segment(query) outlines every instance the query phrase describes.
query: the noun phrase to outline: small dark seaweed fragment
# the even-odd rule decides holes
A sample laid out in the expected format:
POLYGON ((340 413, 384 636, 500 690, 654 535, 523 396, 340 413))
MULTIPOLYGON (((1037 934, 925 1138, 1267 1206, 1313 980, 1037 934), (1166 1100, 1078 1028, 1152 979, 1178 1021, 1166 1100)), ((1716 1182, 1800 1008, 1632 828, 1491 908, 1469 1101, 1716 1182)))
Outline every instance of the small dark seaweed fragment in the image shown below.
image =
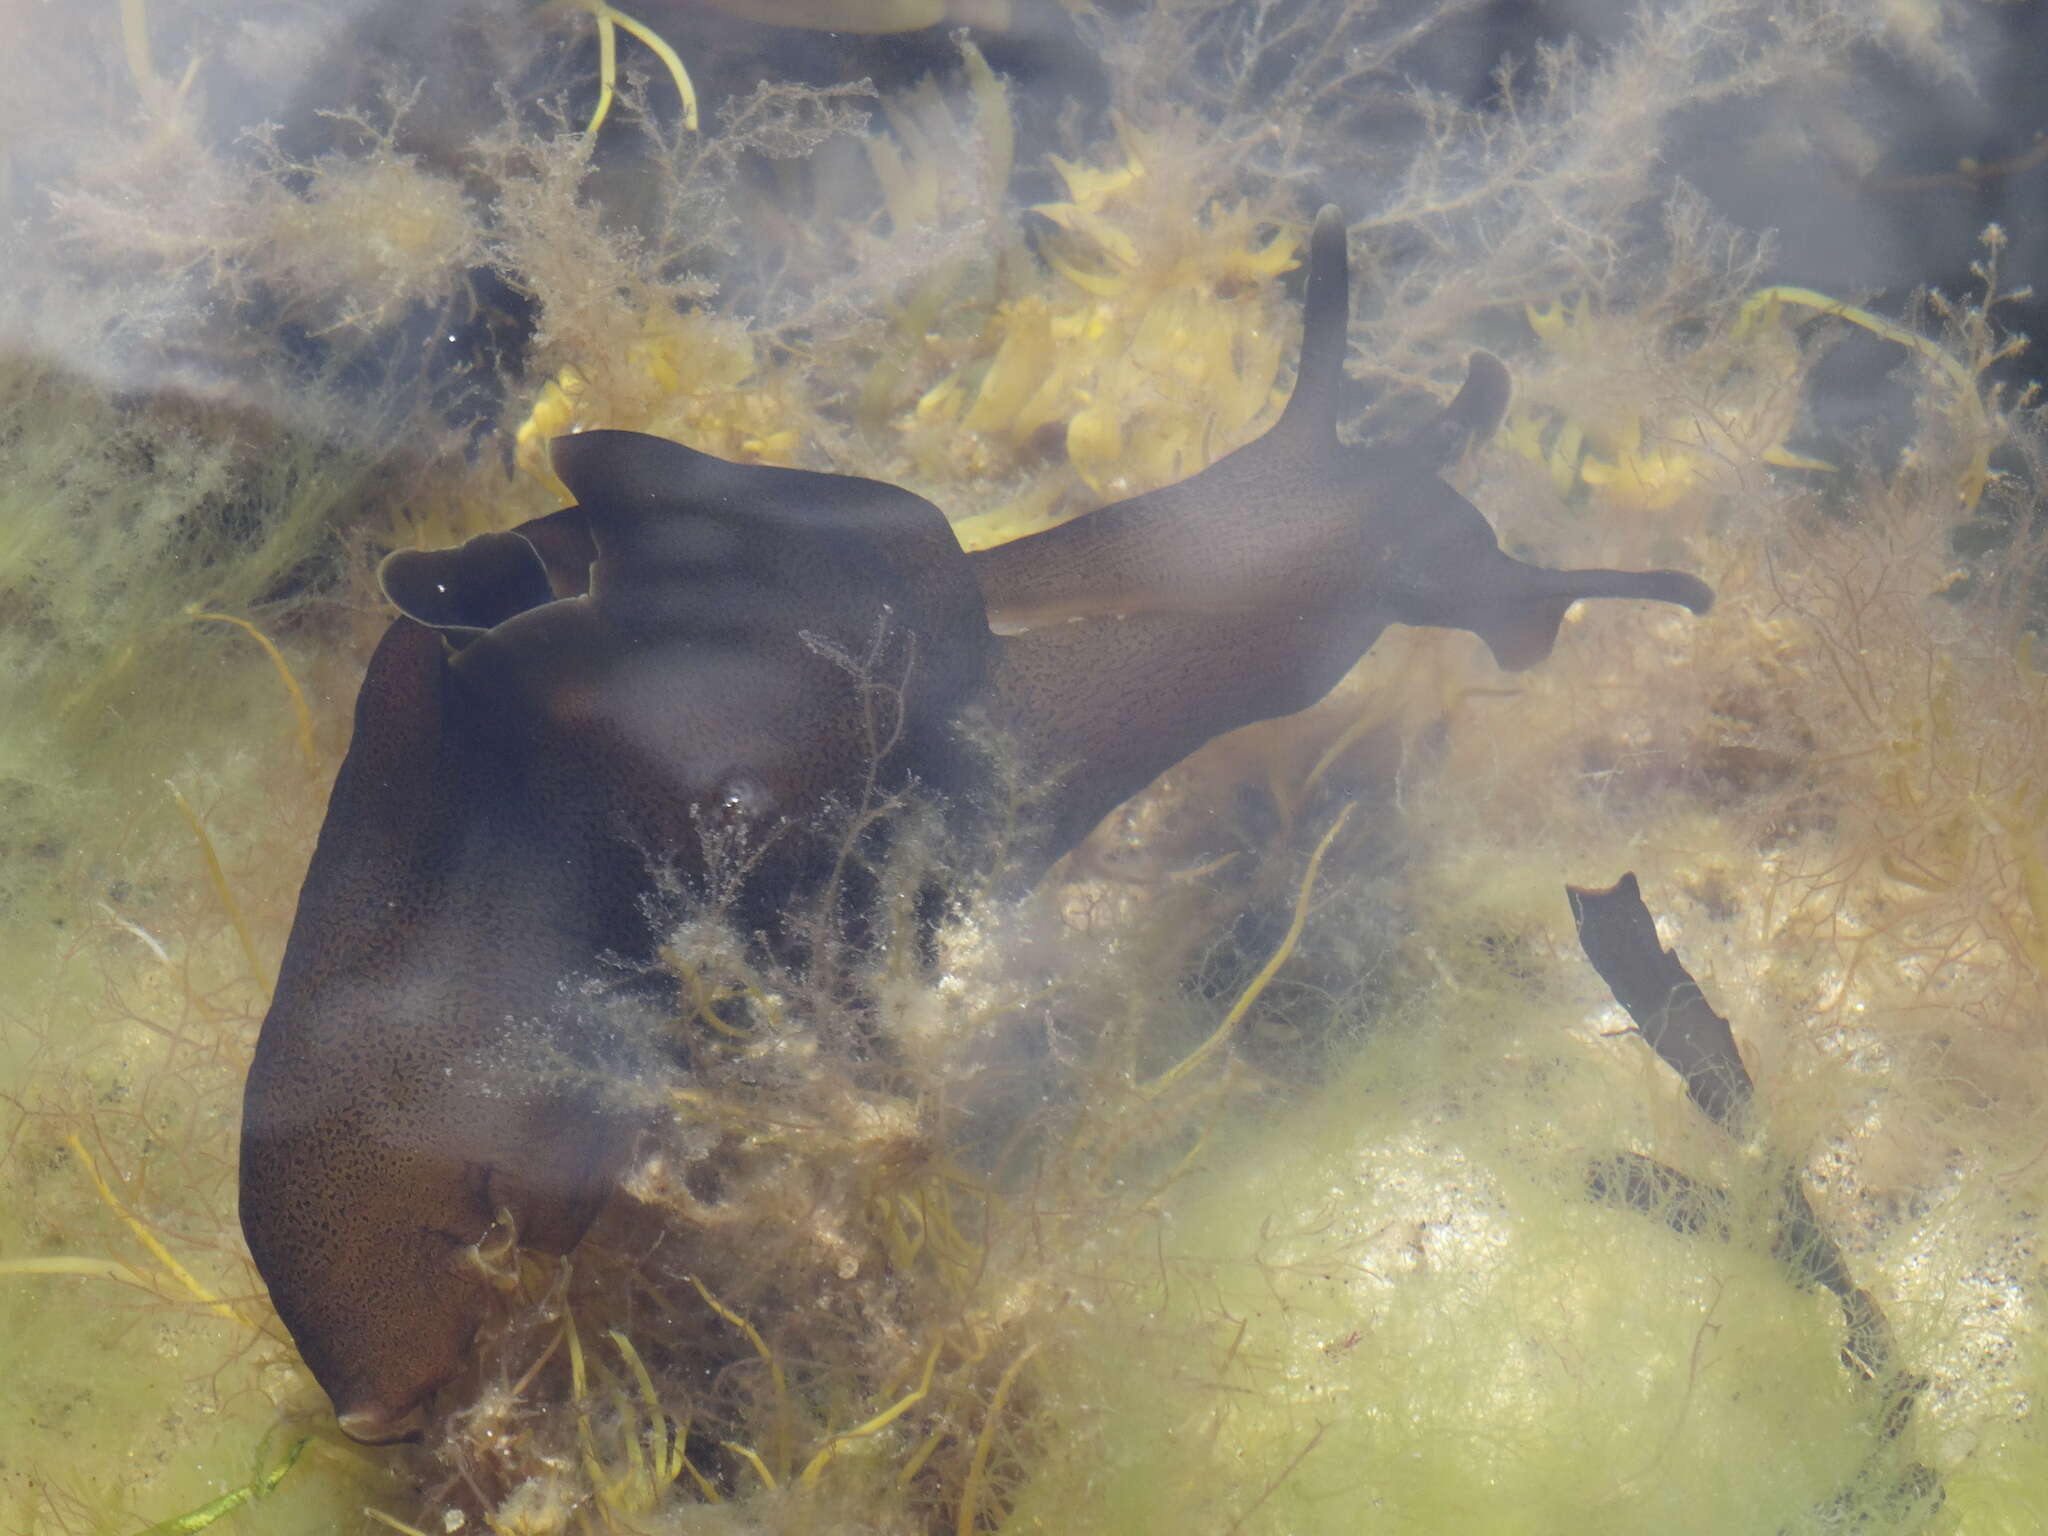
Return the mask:
MULTIPOLYGON (((1728 1021, 1714 1010, 1674 952, 1664 947, 1632 871, 1607 890, 1565 887, 1584 953, 1656 1054, 1679 1075, 1694 1103, 1730 1135, 1744 1134, 1754 1083, 1742 1063, 1728 1021)), ((1854 1283, 1842 1248, 1813 1209, 1796 1166, 1784 1169, 1772 1254, 1794 1283, 1826 1289, 1842 1304, 1847 1333, 1841 1354, 1844 1367, 1884 1393, 1876 1417, 1881 1442, 1890 1443, 1906 1431, 1927 1378, 1896 1366, 1892 1329, 1875 1297, 1854 1283)), ((1587 1191, 1595 1199, 1659 1214, 1681 1234, 1726 1239, 1730 1233, 1728 1192, 1639 1154, 1623 1153, 1589 1165, 1587 1191)), ((1855 1481, 1892 1476, 1891 1503, 1922 1505, 1930 1517, 1944 1498, 1938 1473, 1915 1461, 1894 1475, 1876 1465, 1876 1450, 1855 1481)), ((1858 1503, 1853 1486, 1830 1500, 1820 1513, 1838 1518, 1858 1503)))
POLYGON ((1673 952, 1662 947, 1634 874, 1628 873, 1608 891, 1566 887, 1584 953, 1658 1056, 1678 1074, 1695 1105, 1726 1129, 1748 1108, 1754 1089, 1726 1020, 1713 1010, 1673 952))

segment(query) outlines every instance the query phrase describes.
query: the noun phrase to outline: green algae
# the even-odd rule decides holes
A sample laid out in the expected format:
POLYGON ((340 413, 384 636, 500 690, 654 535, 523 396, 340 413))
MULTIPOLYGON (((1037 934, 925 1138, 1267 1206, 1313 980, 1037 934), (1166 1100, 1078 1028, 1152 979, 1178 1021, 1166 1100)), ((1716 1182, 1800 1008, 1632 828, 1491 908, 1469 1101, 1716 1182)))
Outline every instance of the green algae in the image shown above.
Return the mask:
MULTIPOLYGON (((1764 1247, 1670 1232, 1653 1214, 1595 1206, 1574 1187, 1614 1117, 1616 1075, 1565 1058, 1534 1032, 1570 1029, 1554 1016, 1503 1029, 1496 1020, 1435 1016, 1377 1038, 1344 1076, 1253 1139, 1212 1149, 1196 1187, 1163 1218, 1151 1308, 1117 1318, 1115 1341, 1083 1324, 1062 1358, 1059 1400, 1082 1407, 1044 1429, 1054 1449, 1020 1495, 1009 1529, 1386 1531, 1819 1531, 1839 1494, 1861 1511, 1879 1404, 1841 1365, 1842 1315, 1829 1297, 1796 1288, 1764 1247)), ((1911 1509, 1867 1529, 1917 1529, 1911 1509)))
MULTIPOLYGON (((422 1529, 677 1529, 2025 1531, 2041 1524, 2038 1034, 2039 686, 2008 605, 1942 606, 1959 485, 2022 516, 2038 497, 2030 422, 1931 392, 1917 454, 1897 471, 1848 464, 1863 516, 1829 525, 1760 468, 1725 421, 1669 500, 1557 486, 1504 451, 1475 463, 1476 496, 1522 546, 1620 565, 1645 545, 1713 576, 1723 606, 1701 627, 1593 615, 1518 690, 1440 637, 1397 637, 1320 716, 1227 745, 1133 813, 1028 916, 961 924, 935 986, 898 943, 872 985, 900 1072, 863 1072, 844 1013, 700 927, 686 963, 706 984, 704 1066, 673 1156, 719 1141, 737 1161, 723 1199, 643 1179, 644 1225, 600 1233, 570 1276, 528 1272, 461 1409, 428 1448, 368 1454, 322 1432, 274 1493, 221 1512, 220 1531, 367 1530, 366 1503, 422 1529), (1765 1116, 1931 1386, 1903 1429, 1841 1361, 1841 1311, 1771 1257, 1774 1172, 1698 1120, 1619 1024, 1570 946, 1562 879, 1604 883, 1629 866, 1655 881, 1756 1068, 1765 1116), (1699 1238, 1583 1198, 1586 1161, 1620 1149, 1655 1155, 1731 1190, 1731 1231, 1699 1238), (1366 801, 1305 902, 1303 946, 1219 1050, 1155 1093, 1231 1011, 1287 924, 1307 848, 1348 794, 1366 801), (1988 432, 2021 467, 1982 487, 1988 432), (643 1266, 650 1234, 689 1256, 643 1266)), ((232 1196, 237 1096, 371 625, 364 546, 445 537, 546 509, 546 486, 464 453, 413 401, 351 397, 341 379, 486 261, 530 286, 542 329, 492 431, 510 444, 524 419, 660 427, 714 447, 902 478, 1011 533, 1256 417, 1276 374, 1280 255, 1304 168, 1356 164, 1345 48, 1318 49, 1268 91, 1214 79, 1232 21, 1160 6, 1106 48, 1127 125, 1064 142, 1058 272, 1023 250, 1004 90, 982 69, 954 98, 904 95, 870 125, 852 93, 757 95, 752 139, 671 137, 629 85, 607 131, 648 134, 645 156, 599 164, 566 117, 455 118, 461 164, 405 138, 403 113, 315 162, 241 161, 168 95, 142 117, 107 84, 24 92, 10 168, 62 195, 27 242, 0 380, 0 968, 9 978, 0 1048, 0 1468, 10 1529, 134 1531, 254 1487, 324 1414, 241 1255, 232 1196), (256 623, 307 689, 319 773, 307 767, 288 690, 252 640, 195 609, 256 623), (284 349, 278 315, 331 332, 324 363, 284 349)), ((1771 50, 1720 64, 1692 43, 1749 12, 1735 3, 1670 7, 1607 67, 1551 59, 1553 92, 1492 141, 1412 139, 1406 180, 1357 231, 1385 277, 1358 315, 1359 363, 1393 397, 1442 386, 1474 332, 1591 290, 1608 327, 1568 361, 1516 359, 1525 390, 1567 416, 1604 387, 1686 411, 1720 387, 1742 315, 1740 260, 1637 242, 1655 159, 1647 106, 1801 83, 1842 45, 1828 7, 1785 19, 1771 50), (1620 247, 1655 279, 1602 266, 1620 247)), ((199 66, 195 91, 311 35, 288 6, 199 66)), ((1744 355, 1774 400, 1798 399, 1797 336, 1744 355)), ((40 30, 56 81, 92 79, 73 38, 40 30)), ((1951 337, 1965 369, 1997 340, 1951 337)))

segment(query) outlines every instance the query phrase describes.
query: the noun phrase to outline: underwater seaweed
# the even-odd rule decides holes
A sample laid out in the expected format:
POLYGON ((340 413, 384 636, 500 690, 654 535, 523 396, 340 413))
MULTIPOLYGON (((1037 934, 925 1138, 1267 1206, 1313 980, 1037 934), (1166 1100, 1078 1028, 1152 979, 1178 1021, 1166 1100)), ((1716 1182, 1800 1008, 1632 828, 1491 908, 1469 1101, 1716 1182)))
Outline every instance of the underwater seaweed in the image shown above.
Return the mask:
MULTIPOLYGON (((779 75, 768 28, 754 79, 678 8, 642 15, 692 68, 705 108, 692 134, 665 66, 627 47, 601 129, 593 31, 506 4, 464 7, 425 84, 401 51, 333 69, 356 14, 319 4, 34 7, 0 8, 26 59, 0 100, 9 275, 0 324, 0 782, 8 987, 0 1045, 0 1300, 10 1355, 0 1524, 29 1531, 139 1528, 193 1510, 220 1530, 1147 1529, 2030 1529, 2048 1476, 2040 1423, 2041 971, 2048 910, 2037 653, 2041 422, 1986 382, 2007 339, 1988 300, 1915 313, 1828 291, 1927 336, 1968 378, 1904 350, 1908 453, 1816 435, 1815 379, 1847 321, 1744 304, 1775 277, 1768 248, 1672 175, 1693 148, 1742 165, 1800 156, 1846 123, 1880 149, 1891 126, 1868 60, 1959 71, 1977 7, 1695 0, 1582 8, 1503 62, 1481 3, 1182 3, 1075 11, 1114 115, 995 64, 994 30, 946 47, 934 80, 779 75), (1294 232, 1326 196, 1355 210, 1354 430, 1391 438, 1449 393, 1474 343, 1507 357, 1523 415, 1457 473, 1516 554, 1562 564, 1695 564, 1721 593, 1711 624, 1576 614, 1552 663, 1509 681, 1467 637, 1400 632, 1314 712, 1221 742, 1115 814, 1029 903, 973 888, 934 924, 905 893, 984 861, 910 818, 875 882, 898 895, 836 987, 765 961, 712 909, 677 907, 662 962, 685 986, 691 1095, 573 1263, 508 1258, 483 1353, 428 1443, 369 1454, 333 1438, 233 1239, 233 1104, 378 613, 367 574, 386 549, 444 545, 558 506, 537 448, 572 425, 662 432, 729 457, 890 478, 945 506, 969 542, 990 545, 1188 471, 1259 432, 1284 397, 1294 232), (1929 1384, 1898 1452, 1941 1472, 1940 1512, 1877 1479, 1828 1512, 1870 1453, 1871 1404, 1839 1362, 1840 1314, 1789 1283, 1770 1255, 1776 1184, 1659 1078, 1574 954, 1559 879, 1604 886, 1630 867, 1668 894, 1663 925, 1734 1023, 1766 1126, 1929 1384), (1583 1198, 1592 1150, 1642 1154, 1728 1192, 1729 1230, 1704 1241, 1583 1198), (148 68, 134 69, 121 12, 145 16, 148 68)), ((1032 785, 994 791, 1028 824, 1032 785)))

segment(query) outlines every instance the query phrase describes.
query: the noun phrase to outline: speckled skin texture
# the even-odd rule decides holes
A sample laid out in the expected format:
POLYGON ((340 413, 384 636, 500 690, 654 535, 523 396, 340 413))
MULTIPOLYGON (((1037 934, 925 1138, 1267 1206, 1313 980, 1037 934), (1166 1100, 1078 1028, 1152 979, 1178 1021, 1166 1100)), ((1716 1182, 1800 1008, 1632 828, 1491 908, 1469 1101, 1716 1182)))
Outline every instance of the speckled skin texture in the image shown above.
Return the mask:
POLYGON ((1313 704, 1393 621, 1472 628, 1508 667, 1541 660, 1570 601, 1587 596, 1642 596, 1705 610, 1707 589, 1678 573, 1547 572, 1506 558, 1483 517, 1435 473, 1505 409, 1506 375, 1484 356, 1438 424, 1404 450, 1372 456, 1339 445, 1333 428, 1348 314, 1344 227, 1326 209, 1312 237, 1303 354, 1295 396, 1271 432, 1188 481, 970 558, 930 503, 875 481, 726 463, 637 433, 594 432, 557 440, 554 464, 579 506, 457 550, 393 555, 382 576, 400 612, 372 660, 246 1089, 241 1176, 243 1230, 280 1314, 350 1434, 370 1441, 400 1437, 459 1366, 483 1316, 488 1283, 476 1249, 503 1212, 521 1244, 559 1254, 579 1241, 655 1111, 651 1079, 677 1069, 659 1030, 661 997, 644 975, 658 937, 648 910, 657 872, 702 876, 706 827, 774 837, 731 909, 742 925, 771 935, 828 861, 811 829, 826 804, 918 782, 964 808, 976 802, 978 760, 960 746, 963 720, 992 724, 1050 793, 1042 832, 1014 854, 1013 880, 1030 882, 1110 809, 1214 735, 1313 704))
POLYGON ((603 838, 575 852, 576 834, 597 829, 574 811, 543 829, 535 813, 548 793, 546 769, 533 774, 506 752, 485 713, 450 688, 440 635, 405 618, 388 630, 367 674, 356 730, 301 897, 300 913, 246 1087, 241 1178, 243 1228, 281 1316, 353 1434, 387 1439, 461 1358, 483 1312, 485 1279, 472 1254, 501 1206, 513 1212, 521 1242, 565 1252, 592 1219, 632 1132, 607 1086, 620 1057, 616 1013, 564 984, 591 971, 607 924, 627 917, 632 881, 603 838), (527 856, 541 836, 564 852, 539 863, 527 856))

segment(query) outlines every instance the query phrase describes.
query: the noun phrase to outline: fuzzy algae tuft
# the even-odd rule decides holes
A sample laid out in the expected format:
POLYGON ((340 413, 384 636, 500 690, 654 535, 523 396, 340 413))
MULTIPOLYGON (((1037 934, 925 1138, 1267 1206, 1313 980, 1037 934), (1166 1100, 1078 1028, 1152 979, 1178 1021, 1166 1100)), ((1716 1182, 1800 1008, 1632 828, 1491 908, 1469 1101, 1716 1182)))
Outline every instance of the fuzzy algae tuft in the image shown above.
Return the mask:
POLYGON ((1142 1333, 1115 1346, 1083 1325, 1059 1365, 1080 1376, 1072 1400, 1091 1405, 1059 1426, 1073 1447, 1046 1460, 1020 1496, 1016 1529, 1057 1529, 1062 1508, 1099 1510, 1098 1529, 1356 1530, 1362 1517, 1393 1530, 1826 1530, 1821 1510, 1853 1481, 1871 1448, 1873 1408, 1841 1370, 1838 1323, 1752 1246, 1703 1242, 1666 1231, 1653 1215, 1607 1210, 1571 1195, 1580 1149, 1558 1142, 1559 1125, 1594 1125, 1621 1084, 1565 1069, 1542 1081, 1555 1044, 1530 1035, 1555 1018, 1504 1031, 1489 1022, 1399 1028, 1328 1091, 1287 1114, 1288 1138, 1264 1132, 1172 1215, 1142 1333))
POLYGON ((972 46, 942 80, 826 88, 698 76, 703 132, 622 69, 602 138, 589 135, 592 69, 517 7, 476 7, 478 34, 520 73, 430 114, 399 69, 326 141, 242 139, 318 45, 318 7, 152 15, 139 102, 113 8, 21 23, 37 54, 6 114, 11 261, 0 391, 5 1028, 0 1037, 0 1322, 9 1348, 0 1493, 9 1529, 417 1530, 2034 1530, 2048 1476, 2039 1273, 2048 804, 2040 778, 2041 423, 1983 382, 2005 340, 1987 295, 1895 333, 1929 366, 1910 454, 1780 475, 1815 355, 1865 311, 1776 292, 1653 173, 1656 147, 1690 108, 1725 97, 1775 102, 1847 67, 1848 9, 1694 0, 1653 10, 1601 57, 1546 54, 1481 114, 1402 87, 1412 41, 1368 6, 1083 11, 1117 114, 1034 130, 1023 92, 972 46), (1226 742, 1117 815, 1031 905, 965 904, 921 940, 924 879, 983 862, 929 828, 897 839, 877 943, 831 977, 778 972, 711 910, 679 908, 666 958, 691 1006, 669 1029, 694 1062, 665 1135, 571 1265, 490 1246, 501 1311, 428 1443, 370 1454, 333 1435, 233 1236, 234 1103, 370 632, 370 557, 548 511, 536 445, 573 424, 653 429, 726 455, 892 477, 934 497, 987 544, 1184 473, 1250 435, 1284 390, 1288 270, 1308 184, 1372 187, 1354 236, 1377 281, 1353 335, 1367 433, 1449 383, 1473 338, 1506 347, 1576 294, 1594 319, 1510 361, 1531 412, 1465 473, 1511 547, 1572 563, 1697 563, 1721 593, 1710 625, 1589 612, 1546 667, 1507 682, 1460 636, 1397 634, 1315 712, 1226 742), (1711 1129, 1632 1036, 1574 950, 1559 877, 1600 885, 1633 866, 1738 1033, 1766 1127, 1929 1386, 1903 1428, 1842 1362, 1842 1312, 1772 1258, 1779 1171, 1711 1129), (1584 1197, 1589 1159, 1644 1154, 1727 1192, 1725 1229, 1702 1234, 1584 1197), (529 350, 453 350, 490 278, 531 304, 529 350), (483 451, 442 414, 448 377, 491 386, 483 451), (1697 46, 1751 25, 1768 47, 1697 46), (1940 1508, 1901 1472, 1936 1468, 1940 1508))

